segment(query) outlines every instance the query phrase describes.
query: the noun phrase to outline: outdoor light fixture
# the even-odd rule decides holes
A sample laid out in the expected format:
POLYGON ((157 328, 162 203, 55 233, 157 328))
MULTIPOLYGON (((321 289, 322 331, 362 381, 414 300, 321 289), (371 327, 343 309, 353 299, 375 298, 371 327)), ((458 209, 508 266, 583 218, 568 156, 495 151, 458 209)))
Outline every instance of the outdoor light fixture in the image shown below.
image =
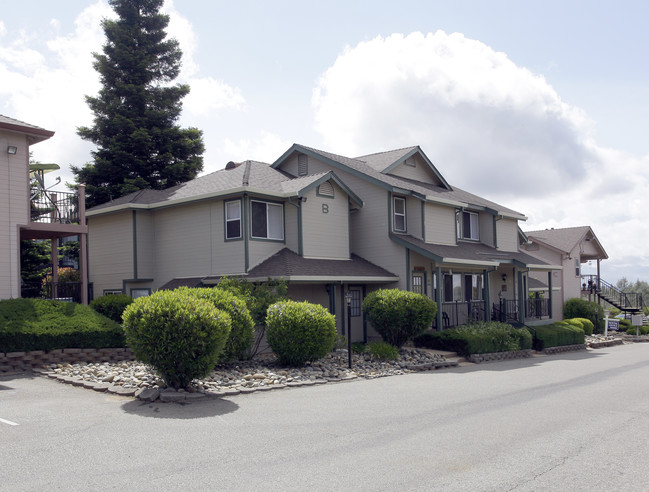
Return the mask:
POLYGON ((17 147, 15 146, 9 145, 7 148, 7 153, 12 155, 17 153, 17 147))
POLYGON ((506 282, 507 278, 507 274, 503 274, 502 277, 502 281, 505 282, 506 282))
POLYGON ((347 306, 347 328, 348 350, 348 368, 351 369, 352 367, 352 360, 351 337, 351 310, 352 294, 349 289, 345 295, 345 299, 347 306))

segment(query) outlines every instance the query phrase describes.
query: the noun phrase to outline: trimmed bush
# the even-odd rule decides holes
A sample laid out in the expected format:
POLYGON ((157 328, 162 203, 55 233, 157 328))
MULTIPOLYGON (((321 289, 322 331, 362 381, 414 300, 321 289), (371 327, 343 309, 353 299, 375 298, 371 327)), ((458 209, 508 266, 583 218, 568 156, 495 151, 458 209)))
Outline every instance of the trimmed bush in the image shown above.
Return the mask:
POLYGON ((396 360, 400 358, 399 349, 385 342, 376 341, 378 342, 371 342, 367 345, 365 350, 370 356, 372 360, 386 361, 389 360, 396 360))
POLYGON ((559 322, 551 324, 538 326, 534 327, 534 336, 533 345, 534 349, 540 351, 546 348, 560 346, 581 344, 585 344, 585 334, 582 328, 563 322, 559 322))
POLYGON ((584 331, 586 335, 591 336, 589 335, 593 335, 594 325, 592 321, 588 319, 584 318, 574 318, 572 319, 581 323, 581 327, 584 331))
POLYGON ((211 302, 185 294, 171 291, 158 291, 150 296, 140 297, 128 306, 123 316, 127 343, 138 359, 154 368, 165 381, 167 385, 177 389, 187 387, 192 380, 207 375, 215 366, 227 340, 230 331, 231 321, 228 314, 215 308, 211 302))
POLYGON ((564 319, 585 318, 591 321, 594 327, 593 329, 594 333, 603 333, 604 329, 604 309, 596 303, 577 298, 567 300, 564 306, 563 315, 564 319))
POLYGON ((525 350, 532 348, 532 336, 526 328, 516 328, 509 324, 498 322, 481 322, 439 332, 428 331, 414 338, 415 347, 419 347, 456 352, 463 357, 473 354, 491 353, 509 351, 525 350))
POLYGON ((645 335, 649 334, 649 325, 633 326, 632 325, 627 328, 626 329, 626 333, 632 335, 636 335, 637 333, 641 335, 645 335))
POLYGON ((133 302, 133 298, 124 294, 117 295, 105 295, 92 300, 89 305, 94 310, 118 323, 122 324, 122 315, 127 306, 133 302))
POLYGON ((267 341, 280 363, 293 366, 299 366, 322 358, 334 348, 337 337, 335 317, 326 310, 323 306, 306 302, 284 301, 272 305, 268 308, 266 320, 266 330, 267 341))
POLYGON ((216 308, 225 312, 231 317, 231 329, 223 351, 219 359, 220 363, 230 362, 234 360, 241 360, 249 358, 249 352, 254 340, 254 322, 247 307, 246 302, 229 291, 213 288, 194 288, 182 287, 175 290, 175 292, 185 294, 211 302, 216 308))
POLYGON ((367 319, 381 336, 385 342, 399 348, 410 339, 418 335, 431 326, 437 309, 436 303, 424 295, 397 289, 382 289, 369 293, 363 302, 362 307, 367 319))
POLYGON ((123 331, 120 325, 84 305, 68 302, 37 299, 11 299, 0 301, 0 352, 6 352, 61 349, 66 348, 105 348, 124 347, 125 343, 123 331))

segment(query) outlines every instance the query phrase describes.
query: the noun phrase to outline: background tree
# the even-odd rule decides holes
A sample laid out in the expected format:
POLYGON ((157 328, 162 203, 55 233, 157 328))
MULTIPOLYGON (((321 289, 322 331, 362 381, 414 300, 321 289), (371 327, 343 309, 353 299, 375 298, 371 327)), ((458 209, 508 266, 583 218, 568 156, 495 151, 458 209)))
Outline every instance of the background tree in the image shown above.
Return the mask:
POLYGON ((102 25, 106 38, 102 54, 94 53, 94 67, 99 73, 102 86, 97 97, 86 96, 86 100, 94 115, 94 126, 78 128, 78 135, 98 146, 92 153, 95 163, 88 163, 82 168, 72 167, 76 182, 86 184, 87 206, 91 207, 143 188, 163 189, 193 179, 202 169, 204 148, 201 131, 195 128, 182 129, 176 123, 182 108, 181 99, 188 94, 190 89, 186 84, 169 85, 179 74, 182 54, 176 39, 167 39, 165 30, 169 22, 169 16, 159 13, 164 0, 108 0, 119 18, 115 20, 103 19, 102 25))

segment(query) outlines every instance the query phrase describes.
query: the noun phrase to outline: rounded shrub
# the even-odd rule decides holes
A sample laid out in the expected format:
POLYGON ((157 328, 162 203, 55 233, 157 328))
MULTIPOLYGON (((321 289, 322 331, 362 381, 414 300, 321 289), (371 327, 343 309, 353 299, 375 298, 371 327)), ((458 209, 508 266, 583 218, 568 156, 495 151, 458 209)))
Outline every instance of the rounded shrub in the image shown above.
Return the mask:
POLYGON ((593 335, 594 325, 592 321, 586 318, 574 318, 572 319, 581 323, 581 326, 585 333, 585 335, 589 335, 587 336, 593 335))
POLYGON ((215 288, 194 288, 182 287, 175 290, 177 292, 206 300, 213 304, 216 308, 225 312, 231 317, 231 329, 223 351, 219 359, 221 363, 248 358, 250 349, 254 340, 254 321, 247 307, 245 300, 228 291, 215 288))
POLYGON ((266 319, 266 330, 267 342, 277 357, 280 363, 293 366, 300 366, 306 363, 322 358, 334 348, 337 337, 335 317, 322 306, 306 302, 284 301, 269 306, 266 319))
POLYGON ((150 296, 137 298, 125 311, 123 317, 127 344, 131 348, 138 359, 154 368, 169 386, 176 388, 185 388, 193 379, 204 377, 214 368, 223 349, 230 331, 231 320, 228 314, 215 308, 211 302, 181 293, 170 291, 159 291, 150 296))
POLYGON ((581 318, 585 318, 589 320, 593 323, 595 333, 603 333, 604 325, 603 308, 596 303, 577 298, 571 298, 564 305, 563 315, 564 319, 581 318))
POLYGON ((382 289, 369 293, 363 302, 363 311, 369 321, 385 342, 398 348, 402 347, 409 339, 418 335, 431 326, 437 309, 436 303, 424 295, 397 289, 382 289))
POLYGON ((127 306, 133 302, 133 298, 124 294, 120 294, 116 295, 105 295, 92 300, 89 305, 94 310, 118 323, 122 324, 122 315, 127 306))

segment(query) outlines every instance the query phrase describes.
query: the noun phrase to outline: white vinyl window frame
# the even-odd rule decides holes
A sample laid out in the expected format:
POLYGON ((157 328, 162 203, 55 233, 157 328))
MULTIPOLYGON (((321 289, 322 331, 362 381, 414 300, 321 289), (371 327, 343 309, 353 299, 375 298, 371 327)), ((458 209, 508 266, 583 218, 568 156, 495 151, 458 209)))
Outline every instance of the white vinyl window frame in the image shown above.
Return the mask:
POLYGON ((257 200, 250 200, 250 226, 251 238, 255 239, 284 240, 283 205, 281 204, 257 200))
POLYGON ((241 239, 242 237, 242 207, 241 200, 233 200, 225 202, 225 236, 226 240, 241 239))
POLYGON ((406 203, 406 199, 402 197, 394 196, 392 205, 393 211, 393 232, 406 232, 407 230, 406 203))
POLYGON ((479 218, 476 212, 461 211, 458 215, 457 223, 458 239, 479 241, 479 218))

